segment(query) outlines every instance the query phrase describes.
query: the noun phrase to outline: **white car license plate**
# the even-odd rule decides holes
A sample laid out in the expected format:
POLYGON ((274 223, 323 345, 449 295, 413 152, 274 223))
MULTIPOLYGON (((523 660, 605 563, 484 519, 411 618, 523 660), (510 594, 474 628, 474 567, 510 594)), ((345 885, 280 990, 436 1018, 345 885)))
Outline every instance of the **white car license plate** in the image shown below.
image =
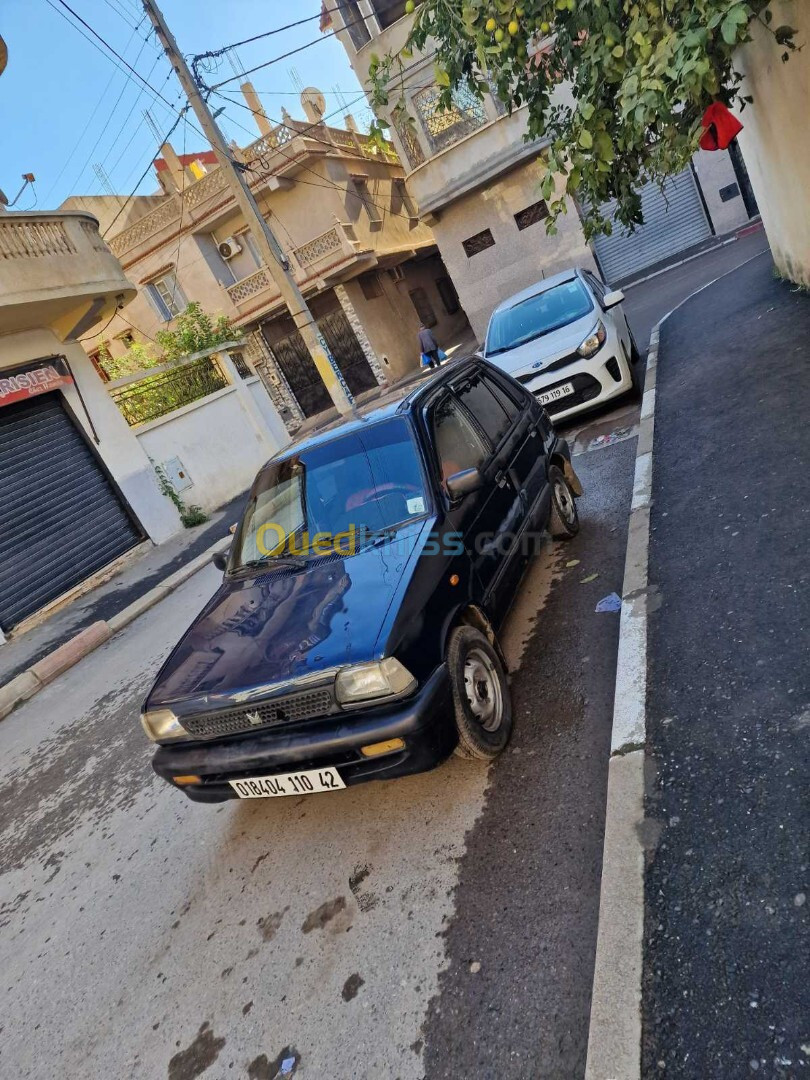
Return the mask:
POLYGON ((569 382, 548 391, 538 393, 536 396, 541 405, 545 405, 575 392, 573 384, 569 382))
POLYGON ((345 785, 336 769, 331 767, 269 776, 228 781, 240 798, 254 798, 277 797, 288 795, 302 795, 344 789, 345 785))

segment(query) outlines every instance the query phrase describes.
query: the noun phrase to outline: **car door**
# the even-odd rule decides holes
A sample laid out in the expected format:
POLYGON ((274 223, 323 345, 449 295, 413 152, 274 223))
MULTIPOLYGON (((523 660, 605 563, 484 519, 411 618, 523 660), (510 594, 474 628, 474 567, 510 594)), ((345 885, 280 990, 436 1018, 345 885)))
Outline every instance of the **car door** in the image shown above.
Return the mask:
POLYGON ((473 568, 476 599, 485 606, 498 605, 498 597, 495 592, 508 554, 508 536, 516 527, 515 513, 520 497, 495 452, 495 448, 452 391, 444 390, 429 406, 427 421, 436 461, 439 483, 448 502, 447 523, 450 531, 460 535, 473 568), (451 475, 473 468, 480 470, 482 481, 479 489, 454 500, 447 493, 446 481, 451 475))
POLYGON ((534 396, 514 381, 497 371, 484 368, 483 381, 507 413, 510 421, 509 443, 506 449, 510 462, 511 477, 524 502, 528 528, 546 520, 550 498, 546 453, 546 445, 554 435, 545 411, 534 396))

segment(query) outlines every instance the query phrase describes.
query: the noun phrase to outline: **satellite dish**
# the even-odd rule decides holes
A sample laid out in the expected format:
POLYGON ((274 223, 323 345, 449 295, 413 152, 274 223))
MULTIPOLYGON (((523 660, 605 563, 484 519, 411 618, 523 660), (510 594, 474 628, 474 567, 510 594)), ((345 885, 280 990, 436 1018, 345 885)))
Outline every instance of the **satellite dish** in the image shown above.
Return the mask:
POLYGON ((4 192, 0 188, 0 206, 7 206, 8 203, 8 199, 4 192))
POLYGON ((308 118, 313 122, 320 122, 325 114, 326 110, 326 102, 323 93, 318 89, 314 87, 307 87, 301 93, 300 98, 303 109, 308 118))

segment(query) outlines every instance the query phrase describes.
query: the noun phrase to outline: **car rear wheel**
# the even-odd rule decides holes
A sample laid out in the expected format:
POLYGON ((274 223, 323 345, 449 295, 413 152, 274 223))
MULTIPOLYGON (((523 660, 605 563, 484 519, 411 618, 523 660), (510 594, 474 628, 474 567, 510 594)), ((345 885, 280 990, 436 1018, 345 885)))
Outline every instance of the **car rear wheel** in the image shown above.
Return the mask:
POLYGON ((552 537, 557 540, 573 538, 579 531, 579 521, 577 508, 574 495, 561 470, 556 466, 551 466, 549 470, 549 480, 551 487, 551 510, 548 529, 552 537))
POLYGON ((511 701, 506 673, 499 655, 485 635, 474 627, 460 626, 451 632, 447 656, 458 736, 457 755, 469 759, 492 760, 504 749, 510 737, 513 723, 511 701))

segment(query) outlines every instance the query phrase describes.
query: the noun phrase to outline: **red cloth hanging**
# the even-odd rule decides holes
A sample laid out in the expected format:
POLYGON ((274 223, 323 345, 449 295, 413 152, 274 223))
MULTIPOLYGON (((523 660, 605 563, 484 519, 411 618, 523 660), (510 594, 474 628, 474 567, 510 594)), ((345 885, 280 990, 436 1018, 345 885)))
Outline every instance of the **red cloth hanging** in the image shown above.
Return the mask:
POLYGON ((702 126, 706 129, 700 140, 699 144, 702 149, 710 151, 727 148, 730 143, 743 128, 742 124, 730 111, 727 106, 720 102, 714 102, 706 110, 702 119, 702 126))

